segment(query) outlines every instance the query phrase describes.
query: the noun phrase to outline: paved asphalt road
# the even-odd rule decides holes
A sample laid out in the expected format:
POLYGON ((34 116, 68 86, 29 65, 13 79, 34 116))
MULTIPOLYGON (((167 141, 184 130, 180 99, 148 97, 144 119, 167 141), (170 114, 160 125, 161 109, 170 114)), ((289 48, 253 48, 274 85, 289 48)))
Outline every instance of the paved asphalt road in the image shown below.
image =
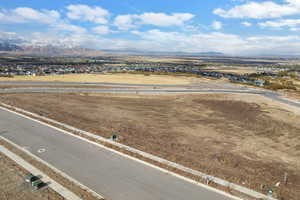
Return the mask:
POLYGON ((25 148, 37 156, 79 181, 83 184, 110 200, 205 200, 226 200, 233 199, 224 195, 186 181, 153 168, 115 153, 61 132, 39 123, 4 110, 0 108, 0 135, 25 148), (38 153, 38 149, 45 149, 45 153, 38 153))
POLYGON ((245 86, 243 86, 235 84, 225 83, 227 84, 223 84, 215 83, 217 84, 207 83, 201 83, 193 85, 189 84, 138 84, 118 83, 95 82, 57 82, 37 81, 0 81, 0 85, 4 86, 8 85, 12 86, 13 85, 23 85, 28 86, 33 85, 38 86, 36 85, 42 86, 57 85, 62 86, 60 85, 77 86, 101 86, 122 87, 154 87, 175 88, 197 88, 199 89, 204 87, 209 88, 214 87, 226 89, 236 89, 245 88, 245 86))
MULTIPOLYGON (((231 93, 250 94, 254 94, 261 95, 274 101, 280 102, 295 107, 300 108, 300 102, 291 101, 287 99, 282 98, 278 93, 266 90, 250 89, 193 89, 187 89, 183 88, 177 89, 178 88, 170 89, 134 89, 128 88, 108 89, 86 88, 54 88, 40 87, 42 88, 36 87, 26 87, 22 88, 12 88, 0 89, 0 93, 22 93, 26 92, 41 93, 72 93, 76 92, 81 93, 86 93, 90 92, 95 93, 231 93)), ((121 86, 126 86, 125 84, 121 86)))
POLYGON ((96 82, 56 82, 38 81, 0 81, 0 85, 46 85, 71 85, 90 86, 114 86, 133 87, 181 87, 183 86, 190 87, 190 85, 170 85, 152 84, 134 84, 118 83, 114 83, 96 82))

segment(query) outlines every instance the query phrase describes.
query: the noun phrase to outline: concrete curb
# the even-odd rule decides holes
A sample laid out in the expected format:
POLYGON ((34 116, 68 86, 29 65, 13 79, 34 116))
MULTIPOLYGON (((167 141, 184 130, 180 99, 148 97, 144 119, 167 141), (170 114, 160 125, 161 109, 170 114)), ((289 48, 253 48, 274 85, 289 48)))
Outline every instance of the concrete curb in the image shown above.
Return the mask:
MULTIPOLYGON (((100 195, 86 186, 82 184, 76 180, 58 169, 50 164, 41 159, 35 155, 33 154, 29 151, 21 147, 7 139, 2 136, 0 136, 0 140, 1 139, 5 141, 13 146, 19 150, 22 151, 30 156, 39 162, 40 162, 48 167, 52 170, 54 171, 63 177, 70 180, 70 181, 74 183, 84 190, 88 191, 90 193, 95 197, 101 200, 105 198, 104 197, 100 195)), ((0 146, 1 148, 1 144, 0 146)), ((71 200, 73 200, 72 198, 71 200)))
POLYGON ((1 152, 21 166, 28 171, 36 175, 40 175, 42 176, 41 180, 45 182, 45 183, 50 182, 49 187, 51 188, 59 194, 66 199, 71 200, 83 200, 80 198, 72 192, 61 185, 49 177, 41 171, 36 168, 24 160, 20 157, 10 151, 4 147, 5 146, 0 145, 0 152, 1 152))
POLYGON ((212 92, 210 93, 217 92, 232 93, 259 94, 263 94, 263 91, 255 89, 233 89, 235 90, 229 89, 202 89, 204 88, 198 89, 181 89, 183 88, 177 89, 142 89, 120 88, 105 89, 89 88, 78 88, 48 87, 25 87, 23 88, 8 88, 0 89, 0 92, 3 93, 18 92, 22 93, 27 92, 40 93, 49 92, 47 93, 56 92, 68 93, 71 92, 80 92, 84 93, 85 92, 106 93, 115 93, 113 92, 122 93, 137 93, 135 92, 144 93, 162 93, 166 92, 171 93, 181 93, 185 92, 190 93, 212 92))
POLYGON ((252 197, 259 199, 276 200, 275 198, 269 197, 263 194, 250 189, 244 187, 213 176, 194 170, 181 165, 156 156, 139 150, 111 140, 105 138, 76 128, 71 126, 37 114, 12 106, 2 103, 0 103, 3 106, 14 110, 46 121, 63 127, 67 129, 87 136, 102 142, 108 143, 131 152, 152 160, 163 164, 183 171, 196 176, 200 177, 205 180, 209 180, 209 181, 217 184, 237 191, 252 197))

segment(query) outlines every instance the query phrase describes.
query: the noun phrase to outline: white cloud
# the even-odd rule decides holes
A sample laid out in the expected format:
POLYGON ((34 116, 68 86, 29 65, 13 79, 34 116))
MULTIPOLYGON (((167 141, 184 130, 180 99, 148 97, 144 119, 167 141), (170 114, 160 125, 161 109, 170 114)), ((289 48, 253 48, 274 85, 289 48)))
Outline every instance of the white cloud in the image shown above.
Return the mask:
POLYGON ((76 5, 71 5, 67 6, 67 11, 68 9, 67 16, 67 17, 73 20, 78 20, 87 21, 100 24, 107 24, 108 22, 107 18, 108 18, 110 14, 108 10, 104 9, 103 8, 98 6, 92 7, 85 5, 80 4, 76 5))
POLYGON ((114 21, 114 25, 118 27, 119 29, 123 30, 127 30, 132 28, 136 28, 138 26, 134 24, 135 19, 135 15, 120 15, 116 17, 114 21))
POLYGON ((14 38, 18 35, 14 32, 10 32, 0 31, 0 38, 11 39, 16 39, 14 38))
POLYGON ((141 21, 137 22, 143 24, 148 24, 162 27, 173 26, 181 26, 186 22, 190 20, 194 17, 194 15, 189 13, 175 13, 171 15, 168 15, 164 13, 145 13, 143 14, 138 16, 138 19, 141 21))
POLYGON ((222 29, 223 25, 222 22, 218 21, 213 21, 212 25, 213 29, 218 30, 222 29))
POLYGON ((82 27, 71 24, 62 21, 52 25, 52 29, 59 31, 63 31, 77 33, 85 33, 86 31, 86 29, 82 27))
POLYGON ((284 0, 291 5, 298 7, 300 7, 300 1, 298 0, 284 0))
POLYGON ((27 7, 19 7, 14 9, 8 10, 4 9, 0 10, 0 23, 6 24, 19 23, 34 23, 51 24, 57 22, 60 18, 60 13, 54 10, 37 10, 27 7))
POLYGON ((96 33, 98 34, 105 35, 111 33, 111 31, 109 27, 107 26, 96 26, 98 27, 94 27, 92 30, 96 33))
POLYGON ((289 31, 300 31, 300 27, 293 27, 289 29, 291 30, 289 31))
POLYGON ((183 26, 187 21, 191 20, 194 16, 193 14, 187 13, 174 13, 170 15, 168 15, 164 13, 154 13, 150 12, 148 13, 144 13, 140 15, 120 15, 115 18, 115 20, 114 25, 123 30, 127 30, 131 28, 135 28, 141 25, 152 25, 160 27, 179 26, 183 26))
POLYGON ((141 34, 141 32, 137 30, 133 30, 129 32, 132 34, 139 35, 141 34))
MULTIPOLYGON (((201 52, 214 51, 238 55, 256 55, 268 53, 269 54, 280 54, 299 55, 300 49, 300 36, 266 36, 244 37, 232 34, 225 34, 220 32, 204 33, 194 33, 194 34, 178 32, 164 32, 156 29, 143 32, 135 30, 130 32, 136 35, 137 38, 131 40, 100 37, 94 34, 88 32, 82 33, 67 34, 59 33, 31 33, 30 35, 24 36, 25 44, 32 45, 56 45, 68 47, 79 47, 102 49, 100 48, 121 49, 137 49, 147 51, 153 50, 158 51, 174 51, 201 52)), ((17 36, 12 33, 13 37, 17 38, 17 36)))
POLYGON ((242 22, 241 24, 247 27, 251 27, 252 25, 252 23, 245 21, 246 22, 242 22))
POLYGON ((282 19, 280 20, 268 21, 259 23, 259 26, 263 27, 276 28, 289 27, 294 28, 299 25, 300 25, 300 19, 282 19))
POLYGON ((251 1, 234 7, 228 10, 223 10, 225 9, 218 8, 214 10, 214 14, 218 15, 225 18, 252 18, 256 19, 271 18, 276 18, 300 13, 300 4, 299 0, 284 0, 285 3, 281 4, 276 3, 272 1, 257 2, 251 1))
POLYGON ((7 24, 13 24, 17 23, 21 24, 28 23, 35 24, 33 23, 46 24, 48 29, 49 28, 52 30, 59 31, 63 31, 77 33, 83 33, 86 31, 85 28, 78 26, 70 24, 68 21, 61 19, 61 16, 59 12, 54 10, 47 10, 43 9, 41 10, 37 10, 27 7, 17 7, 17 8, 9 10, 3 10, 5 9, 0 10, 0 23, 7 24))
POLYGON ((260 42, 264 41, 269 42, 279 42, 294 41, 292 40, 296 41, 300 39, 300 37, 298 36, 256 36, 252 37, 248 37, 247 40, 253 42, 260 42))
POLYGON ((147 48, 151 50, 151 44, 153 45, 153 49, 159 49, 163 51, 178 51, 199 52, 216 51, 220 52, 233 53, 233 52, 237 53, 241 47, 246 45, 245 41, 238 36, 237 35, 225 34, 217 32, 210 33, 204 34, 205 33, 192 34, 188 34, 177 32, 163 32, 159 30, 156 29, 145 32, 141 32, 135 33, 140 36, 142 40, 149 42, 150 47, 147 48))
MULTIPOLYGON (((108 24, 110 13, 101 7, 92 7, 84 5, 69 5, 67 8, 66 18, 61 17, 59 12, 54 10, 37 10, 26 7, 21 7, 13 9, 0 9, 0 23, 38 23, 45 24, 47 29, 42 32, 25 33, 21 38, 17 33, 9 32, 0 32, 0 39, 5 38, 28 44, 41 45, 48 45, 78 46, 90 48, 104 48, 123 49, 132 48, 142 50, 150 50, 200 52, 215 51, 233 54, 262 54, 266 52, 273 54, 280 54, 282 53, 291 54, 300 52, 300 36, 287 35, 285 36, 266 36, 244 37, 239 35, 216 32, 222 29, 223 24, 219 21, 214 21, 211 25, 216 31, 209 33, 200 33, 200 31, 190 31, 194 27, 188 28, 194 15, 189 13, 176 13, 170 14, 149 12, 138 15, 134 14, 122 15, 117 16, 113 21, 113 25, 108 24), (122 30, 131 30, 130 32, 135 39, 117 39, 104 36, 114 32, 111 26, 116 26, 122 30), (95 23, 94 27, 90 28, 91 32, 89 32, 83 27, 69 23, 72 20, 88 21, 95 23), (144 32, 138 29, 136 29, 143 25, 152 25, 158 28, 144 32), (158 29, 161 27, 170 27, 176 25, 179 31, 167 32, 158 29), (100 38, 98 34, 102 35, 100 38)), ((280 4, 269 1, 267 2, 256 3, 249 11, 247 6, 243 7, 243 13, 232 10, 238 7, 238 6, 227 11, 220 12, 228 17, 245 17, 259 18, 281 16, 285 15, 291 11, 297 10, 300 6, 299 0, 285 0, 286 4, 280 4), (264 8, 267 5, 271 5, 265 12, 264 8), (276 8, 285 8, 279 12, 276 8)), ((299 31, 300 19, 281 19, 277 20, 270 20, 259 23, 259 26, 264 27, 280 28, 285 27, 293 31, 299 31)), ((251 23, 246 20, 240 23, 246 26, 251 26, 251 23)), ((241 5, 250 5, 255 2, 248 2, 241 5)))
POLYGON ((231 34, 226 34, 218 32, 206 33, 188 34, 176 32, 163 32, 159 30, 151 30, 146 32, 135 32, 135 34, 139 35, 142 39, 144 46, 148 41, 148 46, 145 50, 158 49, 172 51, 204 52, 210 51, 214 51, 226 53, 231 54, 256 54, 256 55, 268 53, 269 54, 299 54, 300 50, 300 36, 268 36, 246 37, 242 37, 237 35, 231 34))

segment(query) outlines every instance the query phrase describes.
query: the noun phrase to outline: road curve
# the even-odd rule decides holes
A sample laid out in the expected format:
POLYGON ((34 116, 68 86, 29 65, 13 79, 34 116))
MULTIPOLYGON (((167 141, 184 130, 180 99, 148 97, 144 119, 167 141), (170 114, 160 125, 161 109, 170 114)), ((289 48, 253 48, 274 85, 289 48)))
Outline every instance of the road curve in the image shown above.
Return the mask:
POLYGON ((190 87, 190 85, 177 84, 171 84, 167 85, 163 84, 137 84, 121 83, 117 83, 97 82, 65 82, 57 81, 53 82, 49 81, 0 81, 0 85, 4 85, 2 86, 9 85, 27 85, 25 86, 32 85, 45 85, 43 86, 52 85, 63 85, 90 86, 109 86, 128 87, 190 87))
POLYGON ((238 199, 233 197, 202 186, 197 185, 166 173, 137 161, 128 158, 70 135, 22 116, 16 114, 0 108, 0 119, 1 135, 7 139, 26 149, 32 153, 80 182, 103 196, 108 200, 181 200, 185 199, 192 200, 223 200, 238 199), (39 153, 39 149, 45 149, 45 151, 39 153))
POLYGON ((136 89, 128 88, 108 89, 86 88, 67 88, 59 87, 55 88, 39 87, 26 87, 22 88, 12 88, 0 89, 0 93, 122 93, 141 94, 146 93, 151 94, 149 93, 155 94, 178 93, 231 93, 248 94, 252 94, 261 95, 272 100, 289 105, 295 107, 300 108, 300 103, 283 98, 277 93, 272 91, 265 90, 251 89, 187 89, 183 88, 177 89, 136 89))

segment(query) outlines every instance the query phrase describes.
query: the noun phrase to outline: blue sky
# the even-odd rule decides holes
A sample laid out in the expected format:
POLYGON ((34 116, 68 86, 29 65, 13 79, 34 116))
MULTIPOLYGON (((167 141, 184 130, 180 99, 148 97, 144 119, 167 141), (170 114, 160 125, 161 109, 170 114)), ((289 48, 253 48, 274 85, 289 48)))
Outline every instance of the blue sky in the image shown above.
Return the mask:
POLYGON ((208 1, 190 0, 147 0, 53 0, 49 1, 33 0, 0 0, 0 39, 8 39, 19 42, 25 45, 63 45, 69 47, 78 46, 99 49, 132 49, 166 51, 180 51, 195 52, 216 51, 228 54, 244 55, 257 54, 300 54, 300 0, 212 0, 208 1))

